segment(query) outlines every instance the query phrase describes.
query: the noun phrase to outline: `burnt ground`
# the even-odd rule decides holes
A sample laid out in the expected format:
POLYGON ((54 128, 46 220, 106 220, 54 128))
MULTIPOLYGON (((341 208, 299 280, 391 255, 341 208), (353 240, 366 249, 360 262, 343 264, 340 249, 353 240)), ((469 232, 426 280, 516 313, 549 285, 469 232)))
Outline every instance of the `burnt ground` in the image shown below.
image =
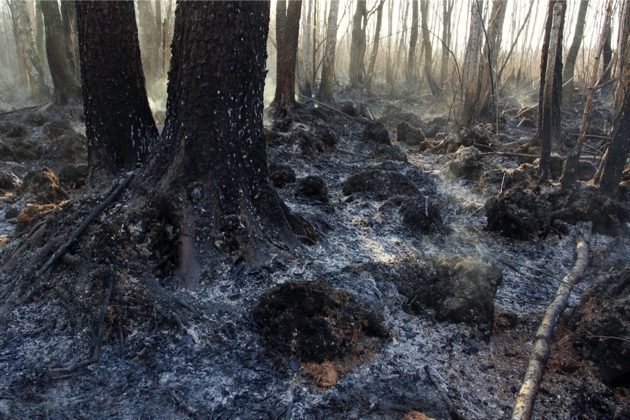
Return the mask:
MULTIPOLYGON (((267 267, 252 273, 211 253, 201 256, 201 287, 192 293, 178 289, 171 277, 168 252, 148 248, 145 260, 160 262, 151 271, 163 288, 189 309, 174 309, 169 300, 146 291, 146 271, 134 270, 143 252, 120 259, 127 250, 120 240, 143 225, 168 225, 168 217, 139 215, 123 235, 116 221, 135 198, 127 190, 95 221, 69 253, 81 262, 65 261, 55 269, 48 284, 14 306, 1 306, 3 322, 0 332, 0 417, 294 418, 400 418, 413 410, 438 418, 448 418, 448 410, 433 381, 440 384, 457 409, 468 418, 508 418, 526 366, 536 328, 561 279, 573 266, 576 226, 564 223, 542 236, 518 241, 488 230, 484 204, 507 188, 501 168, 516 169, 520 163, 517 157, 492 153, 488 150, 515 151, 533 134, 523 115, 507 112, 499 137, 489 135, 492 144, 475 147, 483 153, 469 171, 452 171, 457 149, 443 154, 396 142, 396 127, 402 118, 423 127, 429 140, 445 138, 449 103, 425 97, 404 101, 358 97, 387 128, 394 146, 363 142, 365 121, 319 107, 305 106, 288 120, 269 122, 269 161, 288 166, 295 172, 295 183, 287 167, 278 191, 291 209, 305 217, 321 234, 320 240, 299 250, 294 259, 279 257, 267 267), (429 260, 437 263, 458 257, 499 271, 503 280, 497 286, 491 329, 445 320, 438 307, 416 303, 407 286, 408 275, 429 260), (95 327, 100 319, 105 330, 95 362, 71 372, 55 370, 86 360, 93 352, 95 327), (351 175, 365 171, 390 176, 354 182, 352 189, 344 184, 351 175), (290 322, 300 331, 313 330, 316 335, 291 337, 290 322), (322 347, 314 353, 312 337, 321 337, 322 347), (295 295, 312 303, 295 306, 295 295), (396 210, 406 205, 421 212, 396 210)), ((627 415, 627 388, 604 385, 591 361, 578 359, 562 341, 567 332, 562 330, 534 409, 538 418, 610 418, 627 415)), ((6 192, 0 204, 0 255, 5 265, 32 224, 54 219, 60 232, 67 232, 103 197, 105 188, 82 191, 80 174, 58 185, 68 197, 21 189, 6 192), (21 211, 29 203, 49 206, 33 210, 34 218, 21 211)), ((81 163, 82 149, 53 154, 56 138, 46 128, 51 121, 69 122, 72 131, 81 132, 80 113, 72 108, 39 115, 29 111, 1 116, 2 123, 14 125, 0 134, 2 141, 15 151, 15 138, 35 144, 23 156, 1 157, 0 170, 13 173, 23 181, 27 173, 45 166, 59 174, 66 165, 81 163)), ((593 235, 593 263, 571 297, 572 308, 593 280, 627 266, 630 241, 622 223, 619 231, 593 235)), ((5 304, 15 289, 35 281, 24 266, 34 259, 22 258, 0 274, 0 297, 5 304)), ((177 241, 167 228, 142 244, 177 241)), ((568 112, 565 131, 574 132, 580 115, 568 112)), ((600 145, 593 139, 588 145, 595 149, 600 145)))

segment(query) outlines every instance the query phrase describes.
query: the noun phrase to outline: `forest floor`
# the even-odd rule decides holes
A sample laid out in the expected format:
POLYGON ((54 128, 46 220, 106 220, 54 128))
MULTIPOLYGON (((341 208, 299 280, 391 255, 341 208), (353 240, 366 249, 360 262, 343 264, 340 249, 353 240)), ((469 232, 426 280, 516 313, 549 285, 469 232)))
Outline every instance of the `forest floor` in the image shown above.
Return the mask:
MULTIPOLYGON (((279 258, 267 268, 249 273, 227 261, 215 261, 212 268, 204 266, 199 290, 179 291, 162 277, 159 282, 195 314, 168 318, 162 305, 123 296, 117 286, 109 286, 104 313, 104 341, 93 363, 61 375, 57 369, 89 359, 95 338, 92 324, 99 320, 100 295, 84 301, 58 289, 70 280, 90 283, 89 274, 69 258, 53 271, 52 282, 16 305, 7 304, 17 282, 35 281, 30 276, 14 277, 14 268, 24 264, 11 258, 37 222, 56 216, 64 233, 104 197, 104 192, 81 188, 85 175, 85 146, 79 109, 71 107, 46 113, 27 111, 0 115, 0 171, 9 175, 0 204, 0 389, 0 417, 13 418, 145 418, 401 418, 414 410, 436 418, 449 418, 444 392, 465 418, 508 418, 528 362, 536 329, 563 276, 573 268, 577 226, 561 222, 546 234, 522 241, 487 230, 486 202, 507 190, 505 171, 517 171, 520 164, 533 158, 504 154, 514 152, 533 135, 534 127, 515 112, 507 113, 497 137, 493 127, 480 127, 472 134, 453 133, 447 137, 449 103, 425 97, 402 101, 340 92, 354 107, 338 104, 347 113, 363 113, 358 102, 387 127, 393 144, 374 144, 363 139, 366 120, 318 106, 306 105, 286 119, 268 122, 267 135, 271 174, 285 203, 320 231, 320 240, 303 248, 291 259, 279 258), (283 357, 261 339, 261 301, 269 300, 269 290, 289 282, 318 282, 346 292, 364 308, 374 311, 386 332, 352 361, 301 362, 292 356, 283 357), (435 306, 425 302, 416 277, 431 264, 459 267, 463 260, 470 274, 490 279, 491 319, 449 323, 435 306), (456 149, 439 153, 398 142, 395 129, 402 120, 423 128, 430 139, 481 137, 472 163, 456 149), (366 177, 350 186, 347 180, 357 172, 366 177), (425 215, 404 211, 405 205, 425 215), (453 161, 467 161, 460 170, 453 161)), ((628 418, 628 383, 613 387, 601 381, 595 364, 572 351, 569 320, 561 326, 535 407, 536 418, 628 418)), ((630 239, 625 221, 616 230, 603 233, 596 231, 591 242, 591 265, 571 296, 568 320, 584 291, 599 277, 630 268, 630 239)), ((70 257, 83 255, 84 249, 108 243, 94 236, 132 200, 126 191, 85 232, 87 239, 71 249, 70 257)), ((52 248, 33 244, 29 261, 41 264, 52 248)), ((576 132, 580 114, 568 112, 564 131, 576 132)), ((129 285, 139 283, 125 269, 114 267, 129 285)), ((272 335, 281 323, 265 332, 272 335)), ((589 145, 598 148, 596 136, 589 145)))

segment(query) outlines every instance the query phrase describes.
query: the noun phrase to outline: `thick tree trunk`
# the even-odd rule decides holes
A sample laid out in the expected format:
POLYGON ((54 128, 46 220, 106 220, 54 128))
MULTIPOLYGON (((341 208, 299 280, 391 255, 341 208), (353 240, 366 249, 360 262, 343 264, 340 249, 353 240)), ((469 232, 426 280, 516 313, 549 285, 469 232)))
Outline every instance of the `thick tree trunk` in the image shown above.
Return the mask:
POLYGON ((166 147, 159 189, 168 196, 178 195, 195 226, 210 246, 218 244, 253 266, 260 264, 267 257, 265 244, 272 242, 293 249, 298 243, 296 232, 303 235, 302 225, 288 210, 269 181, 262 121, 267 38, 269 15, 269 2, 179 2, 176 9, 175 32, 168 89, 167 115, 163 138, 166 147))
POLYGON ((371 89, 372 82, 374 77, 375 69, 375 65, 379 50, 380 42, 380 35, 382 23, 383 11, 385 0, 381 0, 377 7, 377 18, 373 41, 373 45, 372 50, 370 56, 368 67, 367 78, 368 89, 371 89))
POLYGON ((549 177, 551 149, 554 137, 557 135, 554 129, 555 121, 560 118, 559 111, 554 105, 554 97, 557 91, 556 85, 555 87, 558 61, 557 57, 561 52, 558 47, 562 37, 562 30, 563 10, 565 5, 562 0, 558 0, 554 6, 552 16, 552 24, 550 30, 549 46, 547 64, 545 75, 545 84, 543 90, 543 104, 540 110, 542 117, 540 159, 540 176, 541 180, 545 180, 549 177))
POLYGON ((37 0, 28 4, 34 6, 35 18, 35 39, 37 51, 40 60, 44 69, 45 69, 46 65, 46 49, 45 32, 44 19, 41 7, 41 0, 37 0))
POLYGON ((37 51, 33 34, 28 16, 27 3, 23 0, 10 0, 8 3, 11 13, 14 37, 16 45, 16 51, 22 76, 31 93, 33 100, 40 102, 48 98, 50 95, 48 88, 45 84, 43 66, 37 51))
POLYGON ((142 69, 133 2, 77 2, 77 14, 86 133, 88 140, 88 161, 91 175, 114 172, 122 168, 130 168, 145 160, 158 134, 148 103, 142 69))
POLYGON ((409 50, 406 71, 406 81, 409 87, 414 86, 416 79, 415 69, 418 34, 419 19, 418 0, 412 0, 412 20, 410 34, 409 50))
POLYGON ((563 80, 567 81, 566 90, 570 94, 565 97, 569 98, 573 94, 574 82, 573 80, 576 61, 584 36, 584 29, 586 21, 586 15, 588 8, 589 0, 581 0, 576 23, 573 39, 566 58, 563 75, 563 80))
POLYGON ((75 77, 67 54, 68 48, 66 44, 66 39, 59 9, 57 3, 52 1, 41 1, 41 7, 45 22, 46 42, 46 51, 54 89, 53 96, 53 102, 60 104, 64 104, 71 99, 78 98, 81 93, 78 81, 75 77))
POLYGON ((479 97, 479 76, 478 78, 480 56, 483 38, 483 23, 482 19, 483 1, 479 0, 475 0, 472 4, 471 11, 471 20, 463 67, 462 87, 463 99, 460 103, 456 117, 456 120, 459 125, 467 126, 473 123, 475 115, 475 111, 479 97))
POLYGON ((443 0, 442 31, 442 40, 443 44, 441 50, 440 80, 441 85, 443 86, 448 78, 449 49, 451 48, 451 39, 452 35, 451 26, 451 18, 454 4, 452 0, 443 0))
POLYGON ((287 2, 283 0, 278 0, 276 10, 276 33, 277 53, 276 86, 274 104, 277 112, 285 112, 287 107, 292 107, 296 105, 295 96, 295 79, 299 30, 299 26, 302 4, 302 0, 294 0, 287 2))
POLYGON ((421 10, 421 22, 422 28, 423 46, 425 54, 424 63, 424 70, 427 81, 432 94, 435 98, 441 96, 442 91, 440 86, 435 78, 432 68, 433 53, 428 26, 428 0, 421 0, 420 8, 421 10))
POLYGON ((338 16, 339 0, 331 0, 331 2, 328 17, 326 37, 325 48, 322 67, 321 79, 318 94, 318 98, 322 100, 331 102, 334 101, 333 92, 333 83, 335 75, 335 57, 337 30, 337 20, 338 16))
POLYGON ((351 87, 357 87, 361 85, 365 82, 365 67, 364 63, 366 48, 366 37, 367 15, 366 0, 357 0, 357 5, 352 23, 352 35, 350 52, 349 75, 351 87))

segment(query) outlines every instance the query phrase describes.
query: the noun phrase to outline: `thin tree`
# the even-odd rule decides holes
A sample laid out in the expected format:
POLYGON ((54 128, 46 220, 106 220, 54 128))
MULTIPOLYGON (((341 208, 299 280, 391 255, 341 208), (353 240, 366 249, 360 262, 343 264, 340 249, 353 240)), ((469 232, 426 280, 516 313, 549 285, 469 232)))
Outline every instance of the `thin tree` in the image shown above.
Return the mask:
POLYGON ((35 42, 28 15, 27 3, 22 0, 9 0, 8 3, 11 14, 17 56, 20 69, 20 73, 24 81, 31 93, 33 100, 40 101, 47 99, 50 95, 48 88, 45 84, 43 67, 35 42))
POLYGON ((420 6, 422 33, 424 53, 424 70, 427 81, 432 94, 435 98, 441 96, 442 90, 433 73, 432 65, 433 53, 430 37, 430 32, 428 26, 428 0, 421 0, 420 6))
POLYGON ((313 94, 314 79, 313 74, 313 49, 312 36, 313 32, 311 27, 313 19, 313 9, 315 0, 308 0, 305 4, 307 8, 307 16, 303 26, 303 57, 304 75, 300 93, 304 96, 311 98, 313 94))
POLYGON ((393 90, 394 81, 392 53, 393 35, 393 18, 394 4, 393 0, 388 0, 388 26, 387 43, 386 66, 386 83, 390 90, 393 90))
POLYGON ((561 179, 561 185, 564 190, 571 188, 575 183, 577 176, 581 151, 587 136, 587 130, 591 114, 594 91, 598 84, 600 58, 610 35, 610 26, 612 11, 612 4, 613 0, 608 0, 606 5, 604 18, 594 61, 591 76, 585 97, 585 102, 584 109, 577 141, 575 146, 566 158, 561 179))
POLYGON ((589 2, 588 0, 581 0, 576 21, 575 31, 572 42, 566 57, 563 74, 563 79, 566 83, 565 87, 570 94, 564 98, 570 97, 573 93, 574 83, 574 74, 576 61, 584 36, 584 31, 586 20, 586 16, 588 8, 589 2))
POLYGON ((148 103, 142 69, 136 24, 134 6, 132 2, 77 2, 77 18, 86 132, 88 143, 88 163, 91 175, 112 173, 122 168, 131 168, 146 159, 158 134, 148 103))
POLYGON ((373 41, 373 45, 368 65, 367 80, 368 88, 371 88, 372 82, 374 77, 375 69, 375 65, 379 50, 380 42, 380 35, 383 15, 383 11, 385 0, 381 0, 376 9, 377 17, 376 24, 373 41))
POLYGON ((287 6, 287 1, 283 0, 278 0, 276 4, 276 34, 277 52, 276 85, 274 104, 276 111, 282 113, 296 105, 295 94, 295 79, 299 31, 299 27, 302 5, 302 0, 297 0, 289 1, 287 6))
POLYGON ((65 104, 68 100, 80 97, 80 89, 78 81, 75 77, 67 52, 68 48, 61 18, 61 14, 57 3, 52 1, 41 1, 41 7, 45 22, 46 44, 46 51, 52 80, 54 89, 52 98, 54 103, 61 104, 65 104))
POLYGON ((298 235, 305 235, 303 225, 286 207, 269 181, 263 131, 263 92, 265 79, 266 47, 269 17, 269 2, 178 2, 176 10, 173 53, 169 75, 167 111, 163 140, 166 145, 163 162, 158 169, 162 173, 158 186, 164 194, 177 196, 182 204, 182 212, 191 216, 192 231, 203 228, 203 239, 193 245, 214 247, 216 237, 224 237, 232 251, 240 252, 241 258, 254 267, 268 258, 272 243, 290 250, 298 245, 298 235))
POLYGON ((338 16, 339 0, 331 0, 328 17, 326 36, 325 48, 322 67, 321 78, 318 94, 318 99, 326 101, 333 101, 333 83, 335 75, 335 57, 337 30, 337 20, 338 16))
POLYGON ((496 105, 498 100, 497 95, 499 84, 499 80, 497 70, 499 53, 501 48, 503 27, 506 12, 507 4, 504 0, 493 0, 492 5, 492 10, 484 48, 484 53, 481 60, 480 101, 478 107, 478 114, 492 120, 496 119, 498 112, 496 105))
POLYGON ((440 73, 440 82, 443 86, 448 77, 449 49, 451 45, 452 32, 451 27, 451 20, 454 4, 454 0, 443 0, 442 5, 442 41, 440 73))
POLYGON ((65 40, 64 42, 67 49, 66 53, 74 75, 77 79, 80 78, 80 69, 78 47, 78 39, 76 17, 76 9, 74 0, 61 0, 61 12, 64 35, 65 40))
POLYGON ((364 61, 367 43, 366 37, 367 15, 366 0, 357 0, 357 4, 352 22, 352 32, 350 52, 349 72, 350 84, 353 87, 357 87, 365 82, 365 65, 364 61))
POLYGON ((412 0, 412 21, 410 33, 409 50, 407 58, 406 77, 406 81, 409 87, 414 85, 416 81, 415 69, 416 57, 416 53, 418 37, 419 9, 418 11, 418 0, 412 0))
POLYGON ((550 167, 550 158, 553 140, 556 134, 554 130, 554 120, 560 118, 559 111, 554 105, 554 97, 559 90, 555 87, 558 61, 556 56, 561 53, 559 45, 562 36, 561 32, 562 28, 564 1, 558 0, 554 5, 552 15, 552 24, 550 28, 548 56, 546 62, 545 83, 543 89, 543 103, 540 112, 542 116, 542 125, 540 129, 540 179, 544 180, 548 179, 550 167))

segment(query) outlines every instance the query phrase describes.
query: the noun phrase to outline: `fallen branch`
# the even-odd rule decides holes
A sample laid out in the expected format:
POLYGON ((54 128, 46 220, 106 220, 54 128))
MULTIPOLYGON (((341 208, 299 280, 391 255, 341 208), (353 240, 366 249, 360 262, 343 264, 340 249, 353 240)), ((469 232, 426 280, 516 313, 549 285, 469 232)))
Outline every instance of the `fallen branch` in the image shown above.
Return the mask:
POLYGON ((583 275, 588 264, 589 244, 591 235, 592 223, 588 222, 584 226, 582 233, 577 236, 576 257, 576 262, 570 273, 565 276, 559 285, 554 299, 547 309, 540 325, 536 333, 533 351, 522 385, 516 399, 512 415, 512 420, 527 420, 531 418, 534 401, 541 383, 545 367, 550 355, 550 347, 560 315, 568 305, 568 301, 571 290, 583 275))
POLYGON ((91 222, 112 202, 129 183, 135 174, 133 172, 129 172, 123 180, 118 185, 114 187, 105 199, 95 207, 85 220, 73 231, 68 240, 59 247, 36 273, 34 278, 38 278, 47 272, 67 251, 74 243, 91 222))
POLYGON ((428 365, 424 365, 424 369, 428 377, 440 395, 445 404, 447 405, 449 414, 452 419, 459 420, 463 420, 466 418, 460 414, 440 384, 432 373, 431 369, 428 365))

